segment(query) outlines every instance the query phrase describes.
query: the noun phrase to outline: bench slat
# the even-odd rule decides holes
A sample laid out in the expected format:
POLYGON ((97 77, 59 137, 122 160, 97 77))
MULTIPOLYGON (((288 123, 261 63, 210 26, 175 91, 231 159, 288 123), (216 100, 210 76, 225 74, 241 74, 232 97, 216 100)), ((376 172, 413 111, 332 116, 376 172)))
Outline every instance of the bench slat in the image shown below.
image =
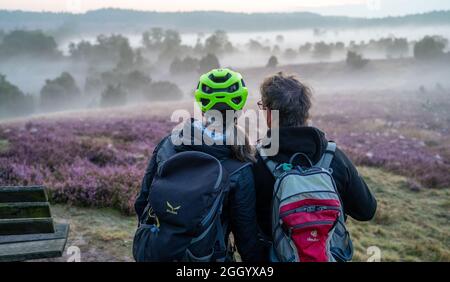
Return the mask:
POLYGON ((54 240, 36 241, 5 244, 0 245, 0 261, 22 261, 32 259, 38 259, 47 258, 58 257, 62 256, 67 239, 56 239, 54 240))
POLYGON ((26 202, 22 203, 0 203, 0 218, 4 219, 25 218, 44 218, 51 217, 50 207, 49 203, 45 202, 26 202))
POLYGON ((46 233, 54 233, 54 227, 52 218, 27 218, 25 219, 0 219, 0 235, 14 235, 25 234, 46 233))
POLYGON ((56 223, 55 226, 55 233, 43 233, 37 234, 15 235, 6 235, 0 236, 0 245, 3 244, 16 243, 23 242, 36 241, 49 240, 62 239, 67 238, 69 230, 69 226, 68 224, 56 223))
POLYGON ((48 198, 44 187, 42 186, 15 187, 11 186, 12 187, 0 187, 0 203, 23 202, 48 202, 48 198))

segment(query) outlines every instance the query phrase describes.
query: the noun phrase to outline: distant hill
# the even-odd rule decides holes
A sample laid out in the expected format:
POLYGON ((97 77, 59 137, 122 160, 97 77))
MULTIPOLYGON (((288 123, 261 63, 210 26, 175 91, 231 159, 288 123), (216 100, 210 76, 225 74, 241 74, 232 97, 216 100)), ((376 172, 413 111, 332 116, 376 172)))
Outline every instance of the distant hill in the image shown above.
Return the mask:
POLYGON ((206 32, 221 29, 229 31, 252 31, 298 29, 302 28, 353 27, 388 26, 415 25, 450 25, 450 11, 441 11, 397 17, 377 18, 355 18, 340 16, 327 16, 306 12, 280 13, 254 13, 250 14, 242 13, 214 12, 158 12, 115 9, 102 9, 87 12, 83 14, 40 12, 10 11, 0 10, 0 29, 8 30, 20 28, 50 30, 69 33, 74 32, 87 31, 95 33, 102 32, 141 32, 153 27, 173 28, 182 31, 206 32))

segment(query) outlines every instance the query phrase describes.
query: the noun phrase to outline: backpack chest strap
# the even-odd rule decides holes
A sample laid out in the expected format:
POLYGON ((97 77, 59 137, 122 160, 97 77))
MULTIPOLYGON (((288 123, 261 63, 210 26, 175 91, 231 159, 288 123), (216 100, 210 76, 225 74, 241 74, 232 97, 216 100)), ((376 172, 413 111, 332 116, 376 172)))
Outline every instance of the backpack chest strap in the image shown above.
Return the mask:
MULTIPOLYGON (((329 169, 335 155, 336 149, 337 147, 335 142, 329 141, 326 149, 322 157, 319 161, 315 166, 320 167, 325 169, 329 169)), ((261 159, 262 159, 269 170, 273 175, 275 175, 277 167, 278 167, 278 163, 269 159, 268 157, 263 154, 260 154, 261 159)), ((257 149, 262 150, 262 147, 257 149)))

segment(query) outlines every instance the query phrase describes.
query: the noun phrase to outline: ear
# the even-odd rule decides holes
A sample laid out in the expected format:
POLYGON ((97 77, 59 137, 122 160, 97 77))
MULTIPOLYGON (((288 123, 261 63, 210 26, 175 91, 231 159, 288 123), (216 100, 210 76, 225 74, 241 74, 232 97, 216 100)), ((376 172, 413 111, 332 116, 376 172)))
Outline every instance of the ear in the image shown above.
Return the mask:
POLYGON ((270 129, 271 128, 272 116, 271 111, 272 110, 268 109, 266 111, 266 119, 267 125, 270 129))

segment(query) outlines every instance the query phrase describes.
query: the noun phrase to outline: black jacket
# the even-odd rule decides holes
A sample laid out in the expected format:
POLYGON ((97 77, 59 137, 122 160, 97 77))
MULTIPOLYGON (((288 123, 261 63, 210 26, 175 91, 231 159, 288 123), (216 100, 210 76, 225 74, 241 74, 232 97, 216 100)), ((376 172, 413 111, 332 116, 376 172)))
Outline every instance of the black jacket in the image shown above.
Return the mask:
MULTIPOLYGON (((247 166, 231 176, 231 187, 223 207, 222 220, 224 225, 228 226, 227 234, 233 232, 236 245, 243 261, 250 262, 258 262, 262 260, 264 250, 260 240, 260 234, 256 219, 254 179, 251 166, 247 166)), ((135 210, 140 219, 148 202, 149 190, 158 165, 157 155, 160 149, 167 146, 163 146, 163 142, 171 142, 171 138, 165 138, 155 149, 147 169, 142 183, 141 190, 135 202, 135 210)), ((203 145, 185 145, 173 146, 176 152, 191 151, 201 151, 210 154, 220 160, 231 158, 232 154, 229 147, 216 145, 211 146, 203 145)), ((228 236, 225 237, 227 242, 228 236)))
MULTIPOLYGON (((345 214, 359 221, 367 221, 373 218, 377 205, 376 199, 371 193, 368 187, 352 163, 344 153, 338 147, 331 164, 332 174, 343 203, 345 214)), ((280 146, 278 155, 268 158, 274 161, 280 163, 288 162, 290 158, 294 153, 301 152, 307 155, 314 165, 320 160, 326 149, 328 142, 323 132, 316 128, 312 127, 280 128, 279 133, 280 146)), ((258 156, 258 162, 254 167, 256 194, 257 202, 256 204, 258 223, 266 237, 270 238, 271 230, 271 205, 274 182, 274 178, 264 163, 260 156, 258 156)))

